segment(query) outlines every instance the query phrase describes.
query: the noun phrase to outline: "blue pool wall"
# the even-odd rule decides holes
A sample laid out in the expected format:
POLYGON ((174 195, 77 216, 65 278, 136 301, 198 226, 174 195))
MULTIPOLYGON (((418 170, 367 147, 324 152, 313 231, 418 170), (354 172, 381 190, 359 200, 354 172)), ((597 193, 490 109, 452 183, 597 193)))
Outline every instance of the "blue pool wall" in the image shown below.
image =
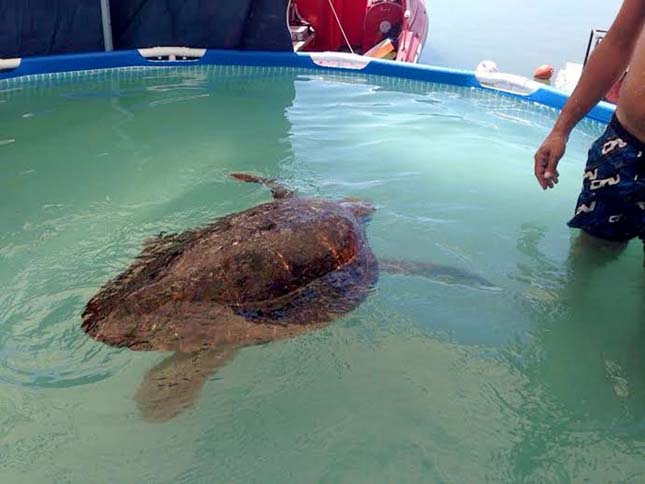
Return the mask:
MULTIPOLYGON (((268 67, 287 67, 333 71, 354 72, 361 74, 375 75, 466 87, 479 88, 502 94, 558 109, 562 109, 568 98, 567 94, 545 85, 533 93, 525 95, 492 89, 481 85, 472 71, 460 70, 427 65, 411 64, 373 59, 363 68, 352 69, 322 66, 315 63, 310 55, 301 53, 218 50, 208 50, 199 60, 189 61, 153 61, 145 58, 136 50, 23 58, 19 66, 12 70, 0 72, 0 80, 43 74, 124 67, 149 66, 226 65, 268 67)), ((588 114, 588 118, 606 124, 610 121, 615 109, 612 104, 601 102, 588 114)))

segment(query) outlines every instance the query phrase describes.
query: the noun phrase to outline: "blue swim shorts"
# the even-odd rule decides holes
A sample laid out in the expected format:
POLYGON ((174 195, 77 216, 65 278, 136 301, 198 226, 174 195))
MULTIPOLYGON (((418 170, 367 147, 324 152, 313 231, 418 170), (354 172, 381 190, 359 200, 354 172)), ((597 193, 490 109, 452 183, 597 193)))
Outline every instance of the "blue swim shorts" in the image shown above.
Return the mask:
POLYGON ((645 240, 645 160, 643 156, 645 144, 626 130, 614 116, 603 135, 596 140, 589 151, 587 164, 583 178, 583 188, 578 200, 574 216, 568 223, 569 227, 578 228, 594 236, 611 241, 627 241, 635 237, 639 237, 645 240))

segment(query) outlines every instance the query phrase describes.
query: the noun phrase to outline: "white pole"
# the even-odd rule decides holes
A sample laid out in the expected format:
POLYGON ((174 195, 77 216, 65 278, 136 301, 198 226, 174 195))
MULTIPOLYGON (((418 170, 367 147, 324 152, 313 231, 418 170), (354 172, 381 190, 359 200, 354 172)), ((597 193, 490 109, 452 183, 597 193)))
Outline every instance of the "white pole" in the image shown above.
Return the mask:
POLYGON ((101 0, 101 10, 103 33, 105 51, 113 51, 113 42, 112 35, 111 20, 109 0, 101 0))

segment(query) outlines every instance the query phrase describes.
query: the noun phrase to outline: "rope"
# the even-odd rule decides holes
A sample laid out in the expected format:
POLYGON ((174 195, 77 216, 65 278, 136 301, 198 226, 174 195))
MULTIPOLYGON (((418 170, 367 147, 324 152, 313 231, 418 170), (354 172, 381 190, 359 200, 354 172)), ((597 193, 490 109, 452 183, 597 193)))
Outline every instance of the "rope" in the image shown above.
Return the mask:
POLYGON ((328 2, 332 10, 334 16, 343 36, 348 47, 351 53, 353 54, 355 53, 352 48, 350 44, 347 36, 345 32, 338 16, 332 0, 328 0, 328 2))

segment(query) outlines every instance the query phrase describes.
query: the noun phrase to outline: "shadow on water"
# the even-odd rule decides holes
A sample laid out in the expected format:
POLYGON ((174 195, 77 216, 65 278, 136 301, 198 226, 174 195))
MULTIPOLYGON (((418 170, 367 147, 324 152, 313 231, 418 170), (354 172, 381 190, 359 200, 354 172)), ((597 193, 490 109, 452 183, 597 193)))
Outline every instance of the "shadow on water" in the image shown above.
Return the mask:
POLYGON ((522 298, 525 311, 532 314, 535 326, 529 340, 507 348, 503 357, 523 376, 525 383, 519 390, 521 403, 511 410, 519 423, 515 441, 508 456, 499 458, 509 462, 508 471, 511 478, 570 479, 584 468, 590 470, 592 476, 612 468, 611 456, 643 457, 642 443, 645 432, 645 273, 640 265, 642 261, 631 252, 623 257, 619 251, 603 246, 588 246, 577 236, 572 242, 570 254, 564 266, 557 264, 541 253, 538 246, 544 234, 539 227, 524 227, 517 247, 531 262, 517 267, 518 278, 532 285, 522 298))

